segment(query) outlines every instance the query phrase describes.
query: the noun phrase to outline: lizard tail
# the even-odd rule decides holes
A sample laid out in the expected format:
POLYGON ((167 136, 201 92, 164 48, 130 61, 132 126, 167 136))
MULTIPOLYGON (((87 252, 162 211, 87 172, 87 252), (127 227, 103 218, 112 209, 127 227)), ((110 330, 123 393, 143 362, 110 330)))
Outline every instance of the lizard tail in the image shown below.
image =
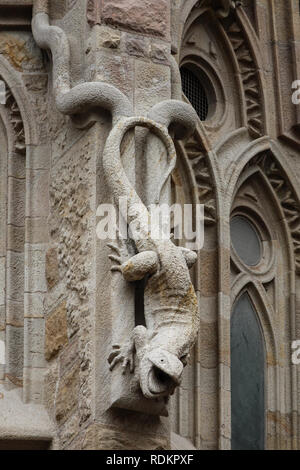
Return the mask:
POLYGON ((169 134, 166 126, 159 124, 148 118, 142 117, 131 117, 120 119, 116 126, 114 126, 107 139, 103 155, 103 165, 106 181, 111 191, 115 203, 120 210, 123 216, 127 221, 129 225, 133 223, 139 232, 139 239, 149 239, 150 235, 150 223, 148 210, 141 200, 128 178, 121 161, 121 143, 126 133, 130 130, 138 126, 143 127, 148 129, 159 137, 165 145, 168 156, 168 167, 167 174, 165 174, 159 191, 160 192, 174 168, 176 164, 176 151, 172 140, 169 134), (120 199, 126 198, 127 205, 120 204, 120 199), (124 209, 126 206, 126 214, 124 209))

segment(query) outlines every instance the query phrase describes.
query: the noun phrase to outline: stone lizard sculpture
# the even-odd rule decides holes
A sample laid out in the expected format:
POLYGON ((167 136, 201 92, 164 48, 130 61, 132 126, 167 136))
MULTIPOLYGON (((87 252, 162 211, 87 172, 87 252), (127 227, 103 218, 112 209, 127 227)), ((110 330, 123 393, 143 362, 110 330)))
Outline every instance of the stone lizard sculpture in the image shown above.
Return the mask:
MULTIPOLYGON (((124 118, 112 130, 108 138, 104 152, 103 161, 105 176, 109 187, 112 191, 117 206, 119 197, 127 198, 128 223, 136 227, 135 233, 132 237, 138 253, 118 267, 112 268, 120 271, 127 281, 131 282, 147 278, 144 296, 145 319, 147 328, 138 325, 133 331, 130 339, 126 345, 115 345, 108 359, 111 370, 121 361, 124 374, 128 365, 132 373, 136 369, 144 396, 148 398, 168 397, 180 383, 184 366, 186 365, 188 354, 196 339, 199 326, 199 320, 197 299, 188 269, 197 261, 197 256, 193 251, 175 246, 171 239, 152 239, 150 231, 151 221, 149 212, 130 183, 122 166, 120 154, 120 146, 125 133, 135 126, 147 127, 161 139, 167 148, 171 169, 176 159, 175 149, 166 127, 146 118, 124 118)), ((115 256, 111 256, 111 260, 122 262, 115 256)))
POLYGON ((41 48, 50 50, 53 63, 53 89, 58 110, 63 114, 71 116, 75 125, 84 128, 97 119, 97 110, 105 109, 111 112, 113 128, 107 141, 103 159, 104 170, 108 186, 112 192, 117 206, 120 197, 127 197, 129 221, 138 224, 139 236, 133 237, 138 254, 119 267, 125 279, 131 281, 146 278, 147 282, 145 293, 145 313, 147 328, 140 326, 134 329, 129 345, 116 346, 108 359, 112 370, 118 362, 122 361, 124 371, 129 363, 132 372, 135 367, 139 376, 141 388, 146 397, 151 398, 163 396, 168 397, 180 382, 183 368, 190 348, 193 344, 197 335, 199 321, 196 296, 190 278, 188 269, 196 260, 196 255, 191 251, 176 247, 170 240, 152 240, 150 233, 149 211, 141 202, 135 190, 131 185, 121 164, 120 149, 122 139, 127 131, 137 126, 144 126, 159 136, 167 147, 170 163, 168 171, 162 182, 166 182, 175 164, 176 153, 167 129, 171 126, 174 137, 180 139, 193 133, 198 118, 193 108, 180 100, 181 96, 180 78, 174 81, 177 100, 166 100, 153 107, 148 118, 133 118, 133 106, 122 92, 112 85, 104 82, 86 82, 72 87, 70 73, 70 47, 67 35, 61 28, 49 23, 49 0, 34 0, 32 29, 35 40, 41 48))

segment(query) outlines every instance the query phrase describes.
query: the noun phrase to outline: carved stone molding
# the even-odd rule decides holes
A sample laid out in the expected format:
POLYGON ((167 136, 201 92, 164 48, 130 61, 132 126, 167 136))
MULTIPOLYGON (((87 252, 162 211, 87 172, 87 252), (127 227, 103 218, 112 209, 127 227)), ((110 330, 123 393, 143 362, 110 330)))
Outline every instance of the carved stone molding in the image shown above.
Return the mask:
POLYGON ((264 133, 263 104, 263 98, 261 84, 259 78, 259 72, 251 49, 242 27, 239 24, 237 18, 227 26, 224 25, 226 33, 234 51, 241 76, 246 108, 247 122, 249 131, 252 137, 256 138, 261 137, 264 133))
POLYGON ((205 206, 204 211, 206 225, 212 225, 216 223, 216 216, 217 218, 215 191, 212 174, 205 149, 203 147, 202 140, 199 131, 197 131, 184 143, 184 150, 192 168, 197 186, 198 192, 199 202, 205 206))
POLYGON ((32 9, 32 4, 33 2, 29 0, 17 1, 2 0, 0 3, 0 30, 20 29, 24 30, 30 30, 31 25, 32 9))
POLYGON ((273 157, 272 152, 269 152, 260 154, 252 160, 247 167, 257 165, 263 172, 269 181, 277 196, 283 211, 290 230, 291 237, 293 241, 294 254, 295 258, 295 267, 297 274, 300 274, 300 204, 294 191, 279 165, 273 157))
POLYGON ((234 8, 240 4, 241 2, 230 0, 199 0, 195 6, 195 8, 209 7, 213 9, 218 17, 223 18, 227 17, 230 13, 230 10, 234 8))
POLYGON ((23 121, 19 107, 17 103, 11 90, 1 75, 0 76, 0 80, 5 83, 6 97, 6 101, 4 106, 7 111, 12 128, 13 132, 12 140, 13 144, 12 152, 21 154, 25 154, 26 147, 25 140, 25 134, 23 121))

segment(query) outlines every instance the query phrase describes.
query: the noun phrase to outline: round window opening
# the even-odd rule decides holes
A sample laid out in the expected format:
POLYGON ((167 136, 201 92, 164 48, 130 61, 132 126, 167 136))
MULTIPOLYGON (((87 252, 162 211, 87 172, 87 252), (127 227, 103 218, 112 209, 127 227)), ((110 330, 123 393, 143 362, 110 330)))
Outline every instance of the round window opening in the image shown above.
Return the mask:
POLYGON ((239 257, 246 265, 251 266, 256 266, 260 262, 262 255, 262 246, 260 237, 256 229, 252 223, 246 218, 241 216, 236 216, 232 218, 230 225, 232 245, 236 253, 239 257))
POLYGON ((182 89, 185 95, 192 105, 197 113, 201 121, 205 121, 207 119, 209 112, 209 102, 208 97, 206 91, 204 87, 200 81, 196 73, 195 73, 188 68, 183 66, 180 70, 181 74, 182 84, 182 89))

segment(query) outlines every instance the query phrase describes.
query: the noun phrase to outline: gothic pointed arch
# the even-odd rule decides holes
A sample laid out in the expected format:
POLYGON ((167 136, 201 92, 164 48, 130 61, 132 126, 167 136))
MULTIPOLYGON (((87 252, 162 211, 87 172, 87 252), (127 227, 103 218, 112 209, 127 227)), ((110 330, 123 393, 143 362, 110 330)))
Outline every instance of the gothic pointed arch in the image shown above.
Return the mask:
POLYGON ((239 295, 234 304, 231 319, 231 446, 232 450, 263 450, 265 446, 265 366, 266 361, 265 344, 261 326, 257 311, 247 289, 239 295))
MULTIPOLYGON (((231 221, 240 222, 231 227, 231 304, 233 309, 242 293, 248 294, 260 322, 266 346, 266 374, 265 381, 266 407, 260 419, 265 419, 265 433, 264 448, 277 448, 285 445, 295 423, 288 391, 280 386, 282 370, 291 378, 288 387, 294 388, 295 384, 292 369, 289 346, 295 335, 295 310, 291 301, 297 267, 294 238, 294 232, 291 228, 291 224, 298 220, 299 212, 296 193, 271 151, 265 151, 251 158, 244 167, 236 183, 231 210, 231 221), (245 254, 251 240, 251 234, 247 225, 254 229, 261 246, 258 257, 253 263, 245 254), (274 390, 279 392, 274 396, 274 390)), ((236 401, 233 396, 232 426, 236 426, 236 401)), ((239 372, 232 371, 233 377, 239 372)), ((237 368, 237 362, 233 362, 233 366, 237 368)), ((236 427, 232 431, 235 436, 236 427)), ((244 437, 247 441, 247 432, 244 437)))

